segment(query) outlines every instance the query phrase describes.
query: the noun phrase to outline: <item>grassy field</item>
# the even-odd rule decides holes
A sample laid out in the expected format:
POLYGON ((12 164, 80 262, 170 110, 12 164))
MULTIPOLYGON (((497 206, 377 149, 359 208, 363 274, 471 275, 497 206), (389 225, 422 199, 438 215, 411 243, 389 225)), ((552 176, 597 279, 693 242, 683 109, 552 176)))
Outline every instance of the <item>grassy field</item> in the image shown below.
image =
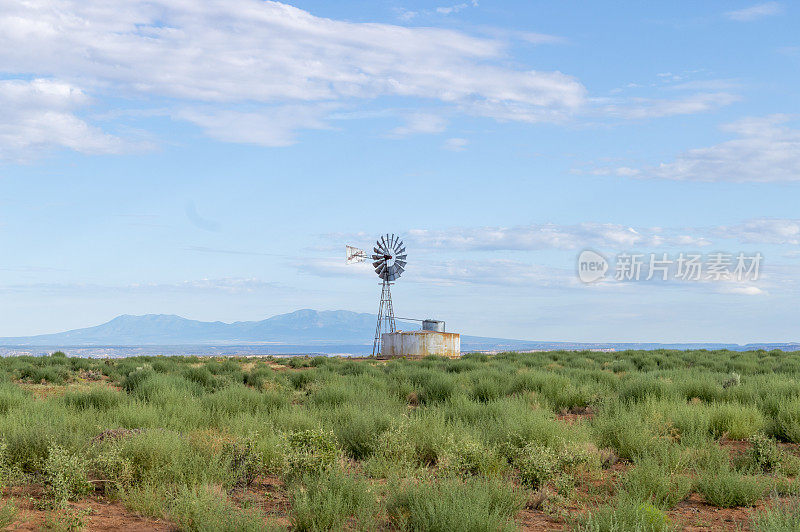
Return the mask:
POLYGON ((379 361, 330 358, 202 359, 194 357, 146 357, 106 360, 71 359, 58 353, 48 357, 15 357, 0 360, 0 481, 3 491, 0 525, 28 529, 74 530, 128 527, 132 530, 403 530, 424 531, 569 530, 602 531, 710 529, 778 531, 800 530, 800 478, 800 354, 776 352, 635 351, 618 353, 562 352, 465 356, 460 360, 379 361))

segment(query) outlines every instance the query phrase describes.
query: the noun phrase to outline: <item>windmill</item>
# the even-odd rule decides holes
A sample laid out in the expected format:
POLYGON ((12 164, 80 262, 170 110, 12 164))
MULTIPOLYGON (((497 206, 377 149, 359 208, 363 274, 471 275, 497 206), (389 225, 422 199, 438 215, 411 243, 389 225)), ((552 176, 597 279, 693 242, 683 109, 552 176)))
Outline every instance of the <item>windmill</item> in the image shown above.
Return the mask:
POLYGON ((407 256, 405 248, 401 239, 393 234, 386 234, 377 240, 371 256, 363 250, 352 246, 346 245, 346 260, 347 264, 359 263, 371 258, 376 274, 382 279, 382 286, 377 323, 373 345, 373 357, 381 352, 381 332, 396 332, 395 316, 392 303, 390 286, 398 279, 405 269, 407 256))

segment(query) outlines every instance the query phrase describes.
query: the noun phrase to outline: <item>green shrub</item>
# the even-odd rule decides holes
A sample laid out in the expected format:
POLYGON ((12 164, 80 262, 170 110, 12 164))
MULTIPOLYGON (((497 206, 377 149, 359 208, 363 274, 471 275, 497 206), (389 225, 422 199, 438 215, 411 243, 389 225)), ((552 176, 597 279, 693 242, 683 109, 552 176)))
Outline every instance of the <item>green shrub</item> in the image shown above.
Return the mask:
POLYGON ((495 532, 501 530, 516 530, 513 518, 522 507, 525 501, 524 494, 511 486, 495 481, 473 479, 463 482, 453 479, 431 482, 412 483, 392 489, 386 505, 391 519, 399 529, 413 531, 447 532, 459 530, 495 532))
POLYGON ((102 447, 92 461, 92 469, 98 479, 103 480, 103 488, 106 493, 117 493, 132 485, 134 478, 134 468, 133 463, 122 455, 122 451, 120 446, 115 444, 110 444, 102 447))
POLYGON ((650 503, 660 509, 671 509, 678 503, 688 497, 692 489, 692 481, 688 477, 671 471, 653 458, 645 458, 626 474, 624 482, 624 490, 635 500, 650 503))
POLYGON ((339 457, 339 450, 333 433, 320 429, 316 430, 306 430, 287 433, 284 438, 285 451, 284 476, 289 480, 322 474, 334 468, 339 457))
POLYGON ((236 486, 248 486, 253 482, 257 475, 265 470, 265 464, 262 455, 258 452, 256 444, 253 439, 247 439, 242 442, 226 442, 222 449, 223 463, 228 462, 228 468, 232 475, 233 483, 236 486))
POLYGON ((619 400, 626 402, 641 402, 650 399, 659 399, 668 395, 666 383, 650 377, 636 377, 627 380, 622 386, 619 392, 619 400))
POLYGON ((79 455, 70 453, 56 444, 49 446, 48 455, 43 468, 47 497, 60 507, 70 500, 76 500, 92 492, 94 488, 87 478, 88 462, 79 455))
POLYGON ((800 398, 795 397, 790 400, 782 400, 775 418, 775 432, 777 437, 782 440, 795 443, 800 443, 800 398))
POLYGON ((470 395, 472 399, 484 403, 498 399, 504 395, 504 391, 503 386, 499 383, 497 379, 487 376, 482 376, 474 382, 470 395))
POLYGON ((412 381, 419 387, 419 398, 422 403, 427 404, 432 404, 444 401, 451 397, 454 393, 456 388, 454 380, 446 374, 443 374, 427 371, 417 375, 412 381))
POLYGON ((253 510, 241 510, 232 504, 227 498, 225 493, 210 486, 189 487, 179 489, 170 505, 169 512, 169 517, 183 530, 195 532, 237 532, 263 531, 268 528, 263 521, 263 516, 253 510))
POLYGON ((0 382, 0 415, 6 415, 11 409, 21 405, 29 399, 30 395, 26 393, 17 385, 6 382, 0 382))
POLYGON ((122 382, 122 387, 126 392, 131 393, 135 391, 139 386, 143 382, 155 373, 151 366, 142 366, 137 368, 126 375, 122 382))
POLYGON ((666 532, 673 529, 666 515, 650 503, 637 501, 623 496, 618 498, 615 504, 598 509, 587 517, 579 520, 575 529, 583 532, 666 532))
POLYGON ((187 439, 172 431, 155 429, 124 437, 119 443, 121 450, 121 457, 129 461, 132 467, 134 483, 187 486, 217 483, 230 485, 234 482, 233 473, 229 468, 230 464, 220 452, 192 445, 187 439))
POLYGON ((200 385, 208 391, 214 391, 219 385, 219 380, 211 373, 207 367, 190 367, 183 370, 183 377, 187 379, 188 381, 196 383, 200 385))
POLYGON ((474 475, 491 476, 503 470, 503 462, 501 458, 494 450, 467 436, 457 438, 451 437, 442 454, 438 457, 437 464, 438 469, 443 472, 466 476, 474 475))
POLYGON ((708 502, 715 506, 725 508, 754 505, 762 498, 767 488, 766 484, 762 478, 744 476, 732 471, 720 471, 716 472, 710 472, 701 477, 698 488, 708 502))
POLYGON ((288 397, 276 391, 260 392, 240 384, 232 384, 220 390, 202 397, 203 406, 224 423, 226 417, 232 417, 242 413, 256 414, 262 412, 270 412, 288 404, 288 397))
POLYGON ((762 430, 765 425, 764 417, 756 407, 740 405, 735 403, 731 404, 726 404, 721 403, 713 405, 711 410, 710 427, 714 436, 719 437, 725 435, 729 438, 737 440, 741 439, 745 439, 762 430))
POLYGON ((752 518, 752 529, 758 532, 795 532, 800 529, 800 506, 796 501, 788 504, 772 507, 755 514, 752 518))
POLYGON ((291 513, 292 529, 299 531, 320 531, 337 530, 350 529, 369 530, 373 528, 378 507, 376 495, 365 481, 339 472, 327 472, 317 476, 304 479, 304 483, 294 486, 291 495, 292 506, 291 513))
POLYGON ((20 374, 20 379, 29 381, 33 383, 40 383, 63 384, 66 380, 68 376, 68 371, 65 367, 43 366, 45 367, 29 365, 21 367, 20 374))
POLYGON ((64 394, 63 399, 66 405, 77 410, 85 410, 91 408, 98 410, 108 410, 117 406, 125 400, 125 396, 121 393, 112 389, 96 386, 87 391, 69 391, 64 394))
POLYGON ((592 424, 598 446, 612 448, 622 459, 631 459, 650 448, 654 441, 655 437, 647 423, 638 415, 634 412, 626 410, 610 410, 596 417, 592 424))
POLYGON ((557 454, 550 448, 533 443, 526 446, 520 450, 514 460, 514 464, 518 469, 522 483, 532 488, 536 489, 542 486, 554 477, 556 473, 558 463, 557 454))
POLYGON ((6 501, 0 504, 0 528, 6 529, 6 528, 16 521, 18 513, 18 509, 13 501, 6 501))
POLYGON ((332 410, 334 432, 336 439, 347 455, 356 460, 362 460, 372 455, 377 447, 379 437, 390 425, 391 419, 385 411, 371 407, 348 406, 332 410))
POLYGON ((750 464, 759 471, 764 472, 769 472, 780 469, 783 464, 788 461, 786 456, 778 447, 777 443, 773 440, 762 434, 755 434, 748 439, 750 446, 747 452, 747 457, 750 464))

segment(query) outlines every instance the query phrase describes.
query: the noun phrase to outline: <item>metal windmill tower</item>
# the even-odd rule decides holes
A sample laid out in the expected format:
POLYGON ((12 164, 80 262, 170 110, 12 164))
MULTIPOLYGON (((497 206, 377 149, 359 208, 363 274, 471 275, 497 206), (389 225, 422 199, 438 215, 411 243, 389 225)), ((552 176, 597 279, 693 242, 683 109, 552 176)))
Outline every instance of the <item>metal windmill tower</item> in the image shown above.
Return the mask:
POLYGON ((396 332, 395 316, 392 303, 390 288, 394 281, 399 278, 405 268, 407 255, 402 240, 394 235, 387 234, 379 238, 373 250, 373 254, 368 256, 364 250, 350 246, 346 246, 346 260, 349 265, 371 259, 376 273, 382 280, 382 288, 372 354, 375 356, 381 352, 381 333, 386 332, 396 332))

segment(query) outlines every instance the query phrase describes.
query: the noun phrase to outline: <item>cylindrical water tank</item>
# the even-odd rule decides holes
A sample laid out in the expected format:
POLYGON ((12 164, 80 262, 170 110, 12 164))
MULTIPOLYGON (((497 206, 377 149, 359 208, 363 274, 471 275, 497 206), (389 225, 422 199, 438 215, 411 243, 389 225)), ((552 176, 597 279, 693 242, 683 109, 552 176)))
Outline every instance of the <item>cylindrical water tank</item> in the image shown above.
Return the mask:
POLYGON ((445 332, 445 322, 431 319, 427 319, 422 322, 422 330, 428 331, 445 332))

